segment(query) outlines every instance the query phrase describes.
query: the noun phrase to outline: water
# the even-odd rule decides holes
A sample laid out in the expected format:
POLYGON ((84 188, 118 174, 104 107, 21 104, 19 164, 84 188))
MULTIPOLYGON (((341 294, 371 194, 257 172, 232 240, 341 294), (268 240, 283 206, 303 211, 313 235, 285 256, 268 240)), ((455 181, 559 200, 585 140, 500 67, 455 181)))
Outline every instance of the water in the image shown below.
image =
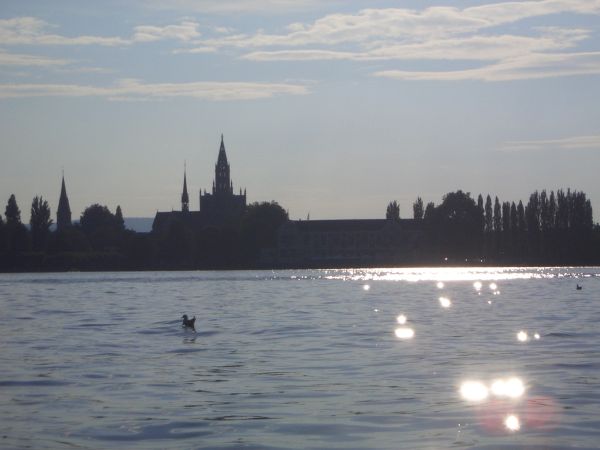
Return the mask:
POLYGON ((120 273, 0 274, 0 448, 71 449, 148 448, 193 449, 438 449, 445 448, 512 449, 600 448, 600 268, 534 269, 450 269, 120 273), (197 315, 197 334, 180 328, 181 314, 197 315), (498 389, 497 378, 514 390, 498 389), (439 297, 448 298, 449 307, 443 307, 439 297), (480 292, 473 285, 481 281, 480 292))

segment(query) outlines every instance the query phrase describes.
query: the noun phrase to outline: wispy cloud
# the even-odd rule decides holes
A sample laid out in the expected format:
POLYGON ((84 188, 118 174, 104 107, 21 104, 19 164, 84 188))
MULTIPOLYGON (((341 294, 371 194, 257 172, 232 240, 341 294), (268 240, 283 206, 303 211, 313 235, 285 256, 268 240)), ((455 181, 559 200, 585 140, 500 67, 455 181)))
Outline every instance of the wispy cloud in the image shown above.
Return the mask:
POLYGON ((497 27, 530 18, 567 13, 600 15, 600 0, 540 0, 497 3, 465 8, 438 6, 417 10, 397 8, 377 9, 365 9, 353 14, 329 14, 310 23, 293 23, 288 25, 284 34, 270 34, 262 31, 252 34, 231 34, 196 40, 196 46, 178 52, 213 51, 226 47, 239 49, 242 59, 256 61, 307 61, 324 60, 379 61, 429 60, 478 61, 482 63, 480 68, 457 71, 441 71, 413 72, 401 70, 380 71, 374 75, 405 80, 472 80, 501 81, 597 73, 595 51, 565 53, 592 36, 592 31, 583 28, 549 27, 525 28, 524 34, 499 33, 497 27))
POLYGON ((558 150, 566 150, 589 149, 600 150, 600 135, 583 135, 557 139, 534 140, 516 141, 510 141, 505 143, 501 150, 514 152, 521 151, 558 150))
POLYGON ((170 10, 185 12, 189 12, 225 14, 247 14, 245 13, 276 14, 294 12, 311 9, 328 4, 335 4, 341 2, 337 0, 139 0, 139 3, 155 9, 170 10))
POLYGON ((50 32, 52 25, 35 17, 17 17, 9 19, 0 19, 0 41, 4 46, 25 45, 46 45, 61 46, 70 45, 127 46, 135 43, 152 42, 161 40, 170 39, 186 42, 199 37, 198 23, 187 20, 175 25, 159 26, 143 25, 134 27, 132 36, 128 38, 85 35, 81 36, 65 36, 50 32))
POLYGON ((309 92, 306 86, 297 84, 275 83, 229 82, 210 82, 206 81, 185 83, 146 83, 133 79, 125 79, 120 81, 113 86, 105 87, 69 84, 0 84, 0 99, 55 96, 64 97, 102 97, 112 100, 122 101, 133 100, 162 100, 172 98, 186 98, 213 101, 251 100, 269 98, 280 95, 303 95, 309 92))
POLYGON ((152 26, 135 26, 133 40, 135 42, 148 42, 166 39, 174 39, 186 42, 191 40, 200 36, 198 29, 198 23, 191 21, 184 21, 178 25, 169 25, 164 27, 152 26))
POLYGON ((57 58, 52 58, 36 55, 12 53, 0 49, 0 66, 41 66, 48 67, 65 66, 71 63, 69 60, 57 58))
POLYGON ((536 79, 565 76, 584 75, 600 75, 600 52, 589 52, 587 53, 533 54, 520 57, 509 58, 497 63, 473 69, 450 71, 408 71, 394 70, 380 71, 373 74, 376 76, 401 80, 452 81, 472 80, 493 81, 506 81, 536 79))

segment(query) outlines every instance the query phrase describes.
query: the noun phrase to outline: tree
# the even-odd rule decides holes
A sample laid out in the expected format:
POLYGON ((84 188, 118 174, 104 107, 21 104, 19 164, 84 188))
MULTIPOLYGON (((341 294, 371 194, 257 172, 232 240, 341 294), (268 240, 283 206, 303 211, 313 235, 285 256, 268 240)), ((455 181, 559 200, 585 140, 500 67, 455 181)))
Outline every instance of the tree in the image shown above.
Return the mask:
POLYGON ((98 204, 93 204, 84 210, 80 219, 80 225, 82 230, 89 240, 94 250, 101 251, 115 250, 119 245, 123 231, 122 225, 106 206, 102 206, 98 204))
POLYGON ((399 205, 395 199, 394 201, 389 203, 386 210, 386 219, 391 220, 398 221, 400 218, 400 209, 399 205))
POLYGON ((509 232, 510 230, 510 203, 508 202, 503 202, 502 205, 502 230, 505 234, 509 232))
POLYGON ((493 230, 493 216, 492 203, 490 195, 488 194, 486 198, 485 209, 485 231, 490 234, 493 230))
POLYGON ((433 216, 435 209, 435 204, 432 202, 428 202, 428 203, 426 206, 424 214, 424 220, 429 220, 433 218, 433 216))
POLYGON ((44 250, 46 245, 49 234, 49 230, 52 223, 51 212, 47 201, 40 196, 37 196, 33 199, 31 207, 30 226, 33 244, 33 249, 36 251, 40 251, 44 250))
POLYGON ((7 205, 5 209, 5 213, 7 225, 19 224, 21 223, 20 210, 17 204, 16 199, 13 193, 9 198, 7 205))
POLYGON ((6 232, 8 251, 13 255, 30 250, 30 242, 29 233, 26 227, 21 223, 20 210, 17 204, 14 193, 9 198, 5 211, 6 221, 6 232))
POLYGON ((241 244, 244 250, 245 256, 251 260, 256 260, 259 256, 261 249, 272 248, 276 247, 277 243, 277 232, 281 225, 288 220, 287 212, 275 201, 256 203, 248 205, 247 210, 242 219, 241 228, 241 244))
POLYGON ((424 208, 423 201, 421 197, 418 197, 416 201, 413 204, 413 216, 415 220, 422 220, 424 217, 424 208))
POLYGON ((469 257, 479 257, 484 218, 481 211, 469 194, 459 191, 446 194, 441 205, 436 208, 433 214, 433 229, 441 251, 449 255, 462 258, 469 257))
POLYGON ((120 205, 118 205, 116 209, 115 216, 115 223, 118 229, 123 230, 125 229, 125 225, 124 220, 122 213, 122 211, 120 205))
POLYGON ((501 206, 498 198, 496 195, 494 203, 493 223, 494 231, 498 234, 501 230, 502 223, 501 212, 501 206))

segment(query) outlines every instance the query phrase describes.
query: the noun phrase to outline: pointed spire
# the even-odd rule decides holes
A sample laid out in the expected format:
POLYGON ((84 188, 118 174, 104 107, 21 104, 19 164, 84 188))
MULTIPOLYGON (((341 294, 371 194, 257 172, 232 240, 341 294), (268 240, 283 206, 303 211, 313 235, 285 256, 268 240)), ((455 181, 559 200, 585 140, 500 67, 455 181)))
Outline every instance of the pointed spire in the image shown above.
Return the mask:
POLYGON ((221 134, 221 140, 217 164, 227 164, 227 159, 226 152, 224 144, 223 134, 221 134))
POLYGON ((68 197, 66 191, 65 181, 64 176, 64 168, 62 171, 62 181, 61 190, 57 212, 57 229, 60 230, 68 227, 72 225, 71 218, 71 212, 68 197))
POLYGON ((181 198, 182 206, 182 211, 184 212, 188 212, 189 210, 189 198, 187 189, 186 172, 186 163, 184 160, 184 177, 183 190, 181 198))

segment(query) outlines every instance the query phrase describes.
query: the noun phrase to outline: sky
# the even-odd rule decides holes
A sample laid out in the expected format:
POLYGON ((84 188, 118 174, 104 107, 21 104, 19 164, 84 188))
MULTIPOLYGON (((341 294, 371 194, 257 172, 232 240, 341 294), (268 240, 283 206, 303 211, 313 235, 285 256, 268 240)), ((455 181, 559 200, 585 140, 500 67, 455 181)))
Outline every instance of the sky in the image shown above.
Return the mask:
POLYGON ((153 217, 157 211, 179 210, 185 164, 191 209, 199 210, 199 190, 211 190, 221 133, 224 137, 235 192, 246 188, 248 202, 277 200, 294 219, 383 218, 389 201, 398 200, 402 218, 412 218, 412 205, 417 197, 440 204, 444 194, 456 190, 499 197, 500 201, 525 202, 534 190, 578 189, 592 200, 595 222, 600 215, 600 0, 459 1, 437 0, 378 1, 328 0, 58 0, 54 1, 3 0, 0 5, 0 212, 13 193, 27 223, 32 197, 40 195, 47 199, 55 217, 63 170, 74 220, 90 205, 98 202, 114 211, 119 204, 125 217, 153 217))

